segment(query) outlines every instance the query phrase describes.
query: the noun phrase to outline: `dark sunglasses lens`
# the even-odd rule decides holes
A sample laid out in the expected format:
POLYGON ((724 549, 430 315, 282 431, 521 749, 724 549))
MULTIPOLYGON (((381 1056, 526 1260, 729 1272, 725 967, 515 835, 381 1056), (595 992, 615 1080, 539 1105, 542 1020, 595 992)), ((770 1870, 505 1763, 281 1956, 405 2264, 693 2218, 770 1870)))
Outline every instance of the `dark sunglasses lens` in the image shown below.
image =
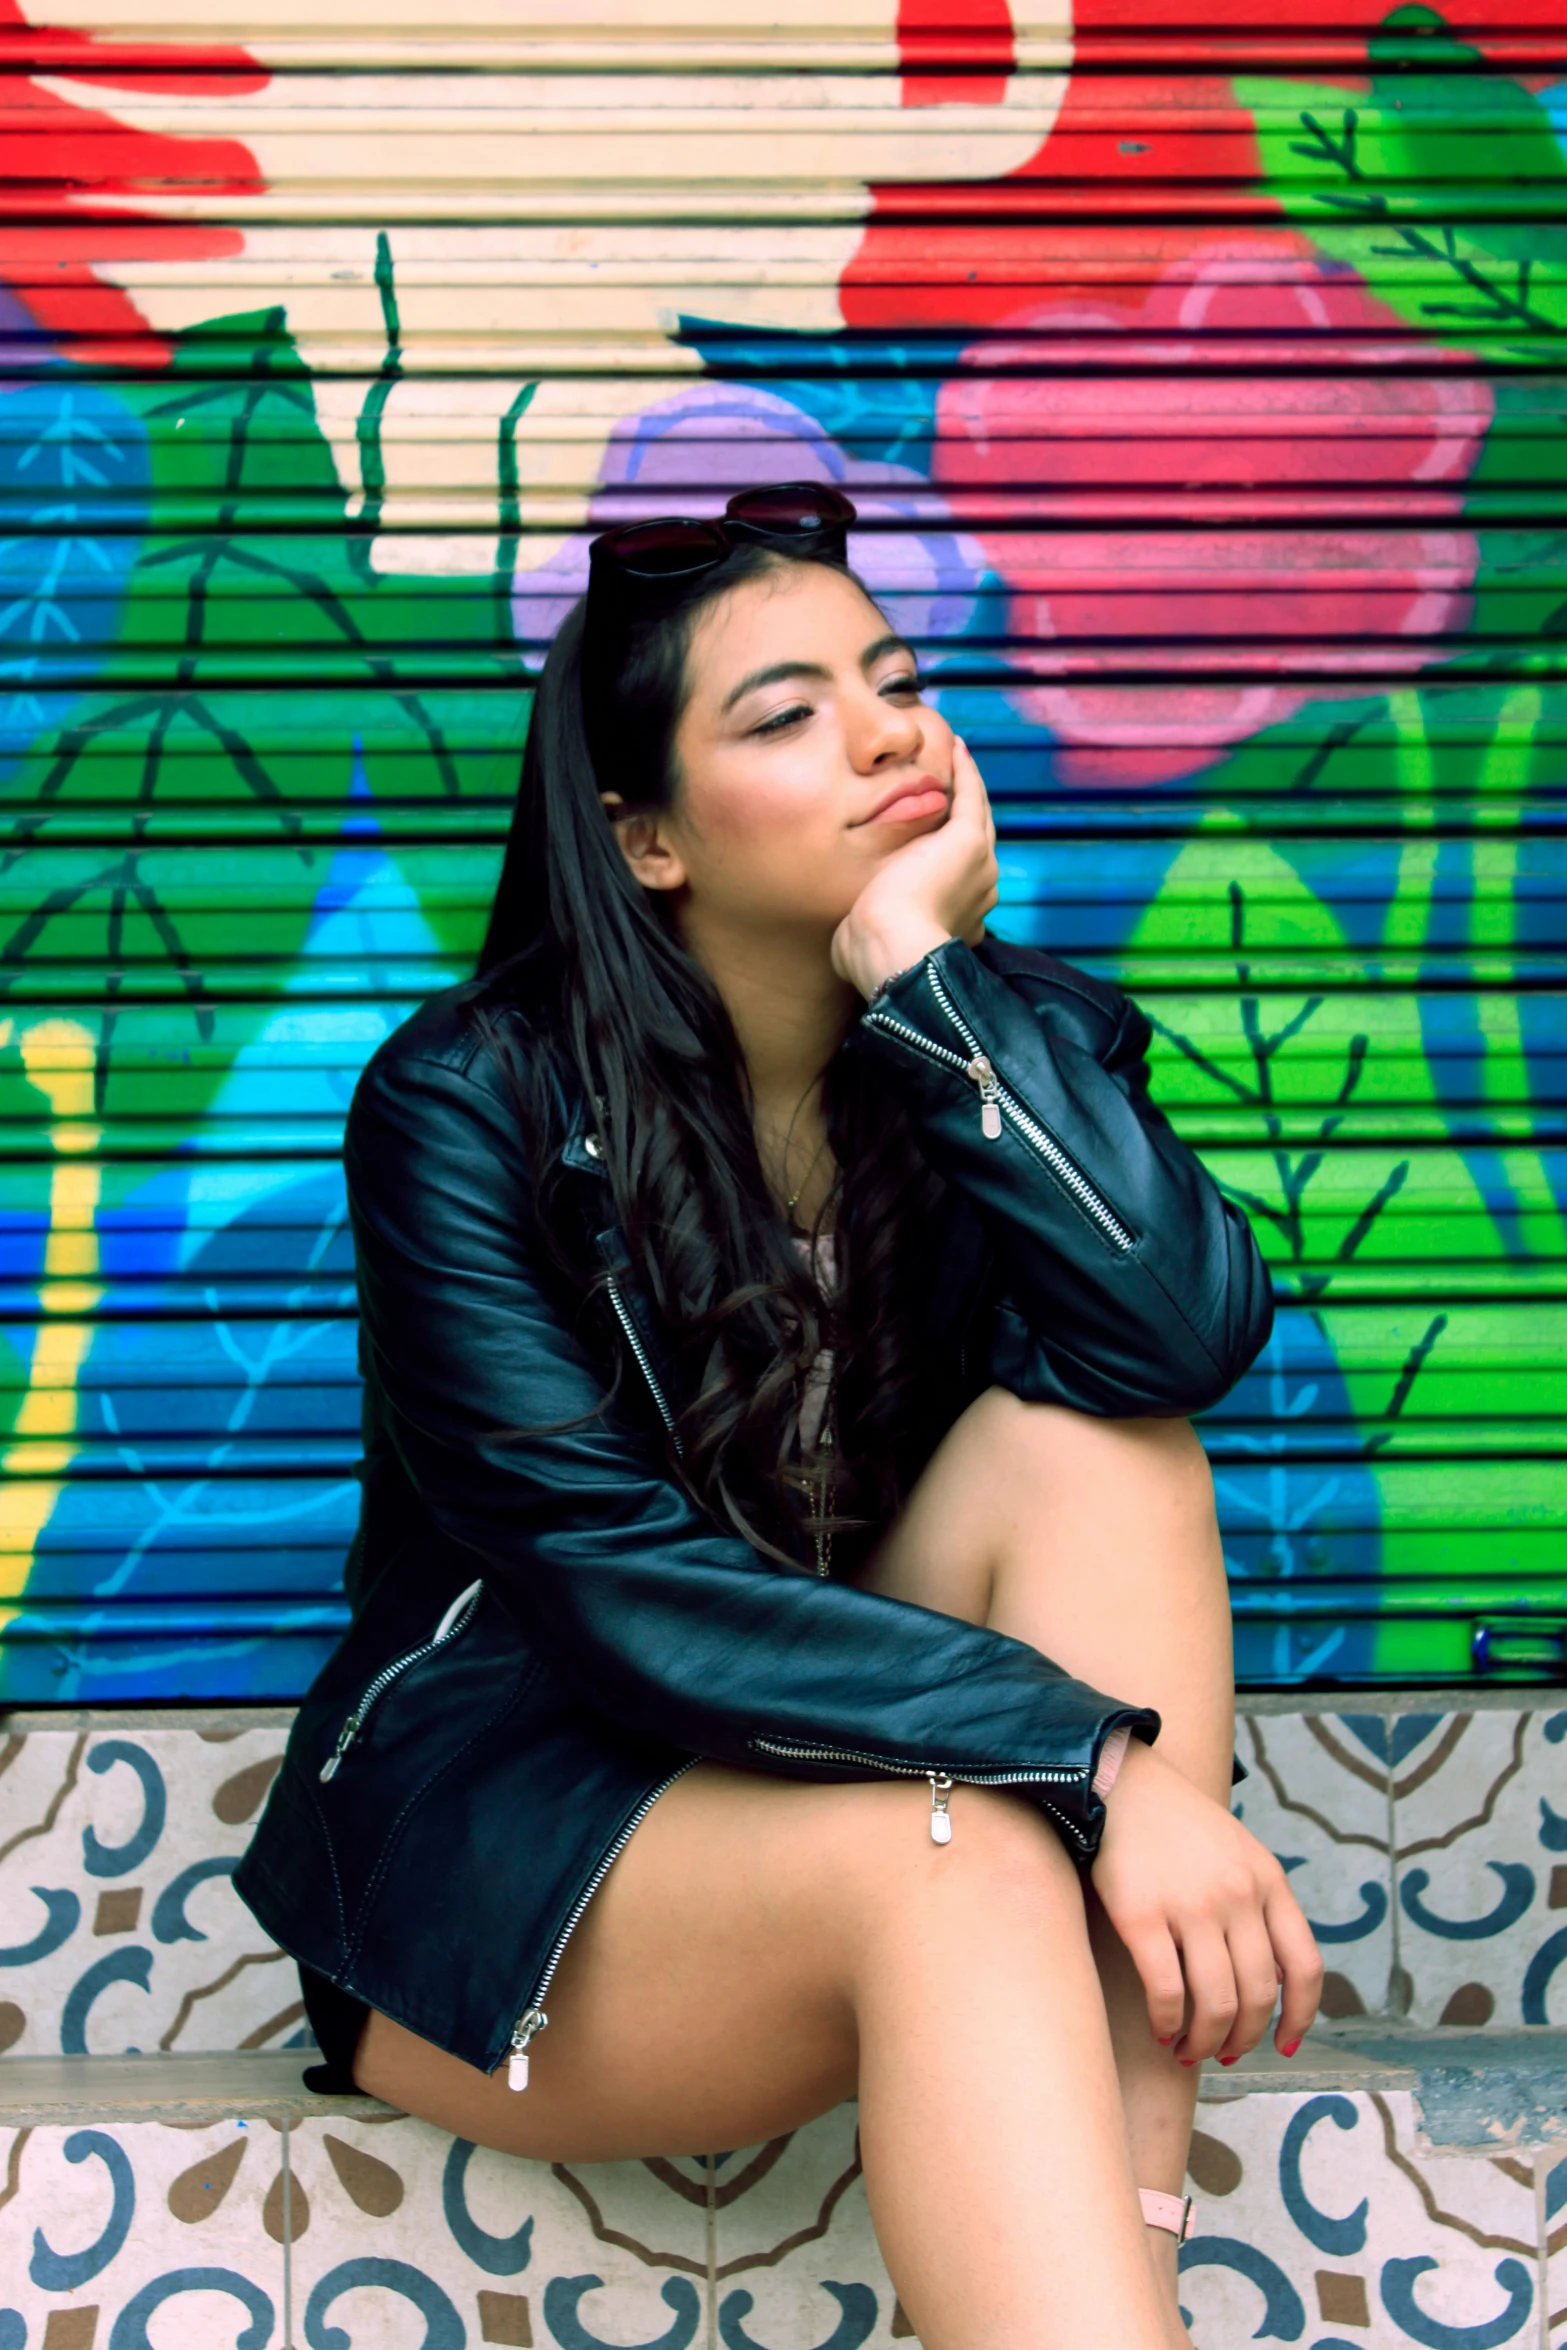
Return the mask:
POLYGON ((696 518, 667 518, 629 525, 605 537, 603 544, 617 566, 637 577, 670 578, 703 569, 722 559, 727 551, 725 539, 716 525, 696 518))
POLYGON ((742 492, 729 499, 726 516, 781 535, 797 532, 803 535, 842 527, 856 518, 856 510, 848 498, 827 484, 792 483, 742 492))

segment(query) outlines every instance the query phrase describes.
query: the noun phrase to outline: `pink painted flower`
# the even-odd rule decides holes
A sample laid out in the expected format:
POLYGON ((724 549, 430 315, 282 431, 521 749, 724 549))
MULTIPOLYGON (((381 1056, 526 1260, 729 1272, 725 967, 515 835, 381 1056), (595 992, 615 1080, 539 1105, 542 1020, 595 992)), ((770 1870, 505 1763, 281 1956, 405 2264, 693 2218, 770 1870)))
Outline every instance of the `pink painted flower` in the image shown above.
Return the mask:
POLYGON ((1000 324, 940 393, 934 478, 1008 590, 1009 656, 1034 681, 1012 691, 1017 709, 1056 737, 1063 781, 1144 786, 1190 775, 1356 673, 1375 679, 1424 668, 1467 623, 1479 547, 1463 522, 1464 490, 1493 413, 1489 386, 1474 377, 1438 371, 1448 354, 1413 334, 1349 271, 1326 262, 1293 233, 1251 232, 1209 241, 1168 269, 1147 292, 1042 302, 1000 324))

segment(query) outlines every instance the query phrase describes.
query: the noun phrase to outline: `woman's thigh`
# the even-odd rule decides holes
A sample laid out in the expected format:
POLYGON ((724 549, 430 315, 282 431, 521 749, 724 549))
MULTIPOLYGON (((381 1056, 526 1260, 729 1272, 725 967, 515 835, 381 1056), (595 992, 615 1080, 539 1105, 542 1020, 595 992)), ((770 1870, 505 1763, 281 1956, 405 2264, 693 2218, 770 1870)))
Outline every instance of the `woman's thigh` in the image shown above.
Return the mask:
POLYGON ((854 2092, 859 2066, 859 1999, 873 1952, 907 1949, 916 1917, 935 1935, 981 1933, 992 1906, 1036 1898, 1082 1907, 1072 1866, 1036 1810, 980 1790, 962 1850, 931 1844, 924 1781, 820 1786, 703 1764, 667 1790, 617 1859, 571 1938, 548 1998, 549 2027, 533 2041, 528 2089, 511 2092, 504 2068, 486 2076, 374 2012, 361 2039, 354 2072, 361 2087, 475 2142, 546 2159, 600 2160, 754 2143, 801 2125, 854 2092))

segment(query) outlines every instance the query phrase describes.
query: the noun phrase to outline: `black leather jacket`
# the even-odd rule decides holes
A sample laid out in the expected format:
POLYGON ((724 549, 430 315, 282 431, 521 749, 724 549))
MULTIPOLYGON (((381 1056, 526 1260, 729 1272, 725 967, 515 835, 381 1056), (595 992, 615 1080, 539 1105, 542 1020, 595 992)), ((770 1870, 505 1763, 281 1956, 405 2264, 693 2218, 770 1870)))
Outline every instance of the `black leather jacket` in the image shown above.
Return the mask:
MULTIPOLYGON (((696 1757, 811 1778, 949 1775, 958 1782, 1015 1787, 1040 1803, 1080 1859, 1096 1850, 1104 1809, 1090 1786, 1104 1738, 1121 1722, 1152 1738, 1157 1716, 1089 1688, 1019 1641, 917 1607, 776 1567, 705 1515, 670 1472, 663 1428, 676 1396, 669 1343, 632 1274, 584 1102, 572 1103, 565 1151, 643 1383, 565 1433, 518 1442, 504 1432, 600 1404, 610 1371, 576 1334, 530 1237, 529 1176, 514 1092, 473 1015, 488 991, 476 981, 437 995, 375 1053, 354 1094, 344 1149, 360 1289, 365 1422, 364 1509, 348 1578, 354 1621, 300 1708, 278 1780, 236 1882, 263 1924, 296 1957, 470 2063, 491 2069, 526 2036, 577 1917, 649 1803, 696 1757)), ((988 938, 975 948, 951 938, 893 981, 853 1024, 841 1050, 872 1056, 904 1092, 922 1149, 951 1187, 943 1249, 931 1267, 922 1343, 947 1363, 955 1410, 987 1386, 1105 1416, 1186 1415, 1218 1400, 1253 1360, 1271 1327, 1270 1287, 1248 1226, 1147 1098, 1147 1020, 1123 995, 1039 951, 988 938)))

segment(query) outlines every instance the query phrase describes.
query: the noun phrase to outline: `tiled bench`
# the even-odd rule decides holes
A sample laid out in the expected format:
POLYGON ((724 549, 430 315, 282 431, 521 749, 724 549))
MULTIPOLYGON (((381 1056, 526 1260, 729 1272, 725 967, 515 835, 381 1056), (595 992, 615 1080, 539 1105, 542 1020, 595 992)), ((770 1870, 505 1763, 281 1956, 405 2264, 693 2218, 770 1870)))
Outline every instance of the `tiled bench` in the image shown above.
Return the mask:
MULTIPOLYGON (((877 2258, 857 2168, 853 2105, 775 2144, 690 2159, 599 2166, 527 2165, 477 2151, 359 2099, 328 2104, 298 2085, 308 2050, 292 1967, 261 1938, 227 1883, 287 1733, 285 1712, 26 1718, 0 1728, 0 2218, 0 2350, 450 2350, 477 2342, 687 2350, 860 2350, 911 2337, 877 2258)), ((1562 1751, 1567 1709, 1400 1699, 1397 1708, 1251 1705, 1241 1728, 1244 1816, 1283 1858, 1327 1945, 1334 2016, 1288 2066, 1269 2056, 1207 2077, 1191 2168, 1201 2232, 1185 2250, 1183 2295, 1199 2350, 1278 2339, 1316 2350, 1567 2346, 1567 1824, 1562 1751)))
MULTIPOLYGON (((859 2172, 852 2104, 791 2137, 710 2157, 594 2166, 518 2162, 478 2150, 365 2100, 324 2101, 301 2090, 299 2055, 274 2052, 109 2059, 25 2058, 0 2067, 0 2135, 9 2143, 0 2218, 0 2344, 15 2350, 206 2350, 305 2343, 312 2350, 456 2350, 465 2343, 554 2344, 565 2350, 658 2344, 660 2350, 875 2350, 911 2335, 877 2257, 859 2172)), ((1192 2164, 1202 2227, 1183 2253, 1183 2296, 1200 2350, 1227 2350, 1247 2339, 1469 2350, 1560 2341, 1567 2312, 1567 2032, 1471 2036, 1336 2026, 1310 2041, 1292 2066, 1247 2060, 1204 2095, 1192 2164)))

